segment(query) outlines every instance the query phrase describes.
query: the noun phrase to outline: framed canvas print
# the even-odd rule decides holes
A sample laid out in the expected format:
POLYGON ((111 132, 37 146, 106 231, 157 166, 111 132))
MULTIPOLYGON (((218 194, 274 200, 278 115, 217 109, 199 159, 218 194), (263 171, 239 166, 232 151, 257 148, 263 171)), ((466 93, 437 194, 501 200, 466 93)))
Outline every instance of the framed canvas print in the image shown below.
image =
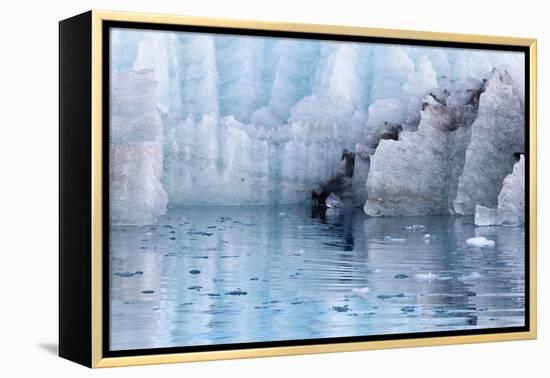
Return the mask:
POLYGON ((97 367, 478 342, 529 339, 536 337, 536 41, 531 39, 292 24, 93 11, 60 22, 60 356, 88 366, 97 367))

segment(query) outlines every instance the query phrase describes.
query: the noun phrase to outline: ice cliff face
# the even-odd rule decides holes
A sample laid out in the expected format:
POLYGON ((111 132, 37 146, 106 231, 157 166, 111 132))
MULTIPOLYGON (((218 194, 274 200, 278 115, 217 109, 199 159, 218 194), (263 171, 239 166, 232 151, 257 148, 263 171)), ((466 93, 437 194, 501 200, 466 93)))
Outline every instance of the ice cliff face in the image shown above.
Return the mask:
POLYGON ((457 197, 454 201, 455 211, 459 214, 474 214, 476 205, 488 207, 496 207, 498 194, 501 188, 499 184, 512 170, 513 165, 516 160, 514 154, 525 153, 525 135, 524 102, 516 85, 507 70, 497 70, 493 75, 480 99, 478 115, 472 127, 472 133, 471 142, 468 146, 463 171, 459 181, 457 197))
POLYGON ((163 128, 160 115, 157 109, 156 83, 153 79, 153 72, 148 70, 142 70, 121 74, 115 73, 111 76, 110 163, 110 220, 112 224, 148 224, 154 222, 157 217, 165 212, 168 200, 167 195, 160 181, 163 165, 163 128))
POLYGON ((476 206, 475 215, 475 224, 479 226, 505 225, 510 226, 517 226, 525 223, 525 160, 524 155, 521 155, 520 160, 514 165, 513 172, 505 178, 500 192, 498 196, 498 205, 496 209, 489 208, 479 205, 476 206))
POLYGON ((451 202, 456 194, 456 188, 463 164, 465 151, 470 141, 470 126, 477 110, 475 106, 481 83, 470 83, 474 85, 464 90, 446 88, 432 91, 423 99, 420 112, 420 122, 416 130, 403 130, 402 124, 385 121, 376 136, 380 139, 371 159, 371 164, 367 182, 368 199, 365 204, 365 212, 370 216, 423 215, 446 214, 452 209, 451 202))
POLYGON ((523 57, 515 53, 306 40, 115 29, 111 35, 112 108, 111 115, 111 168, 112 222, 125 224, 150 222, 169 205, 268 205, 308 203, 312 190, 337 173, 344 148, 356 155, 351 183, 352 196, 344 202, 365 205, 366 213, 374 215, 436 214, 449 213, 472 214, 476 205, 495 207, 504 177, 512 171, 513 153, 523 152, 523 57), (490 71, 505 65, 507 70, 490 71))

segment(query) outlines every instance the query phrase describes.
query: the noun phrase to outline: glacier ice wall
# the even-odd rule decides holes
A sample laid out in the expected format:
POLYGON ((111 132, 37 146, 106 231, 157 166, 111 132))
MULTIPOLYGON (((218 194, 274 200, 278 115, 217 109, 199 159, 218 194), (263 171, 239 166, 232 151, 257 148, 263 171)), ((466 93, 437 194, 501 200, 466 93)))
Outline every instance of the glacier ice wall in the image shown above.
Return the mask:
MULTIPOLYGON (((373 216, 430 215, 449 213, 461 169, 464 163, 465 150, 470 142, 470 125, 476 113, 475 98, 481 84, 465 90, 446 88, 431 92, 423 99, 420 110, 421 120, 416 130, 403 130, 397 134, 394 130, 387 131, 389 124, 385 121, 384 127, 378 129, 379 133, 371 137, 379 142, 371 158, 371 164, 367 182, 368 197, 364 207, 366 214, 373 216), (393 138, 385 138, 384 133, 392 132, 393 138)), ((403 126, 394 124, 393 129, 403 126)))
POLYGON ((454 202, 454 208, 457 213, 463 215, 474 214, 476 205, 488 207, 496 207, 498 195, 501 189, 501 183, 511 171, 516 159, 514 154, 525 153, 525 133, 524 102, 516 85, 507 70, 502 69, 494 72, 480 98, 478 115, 471 127, 472 131, 471 141, 466 151, 464 167, 459 180, 457 196, 454 202))
MULTIPOLYGON (((355 153, 355 168, 352 183, 357 206, 369 200, 368 211, 379 215, 445 212, 471 214, 477 204, 495 207, 503 178, 512 171, 511 150, 495 157, 483 151, 486 137, 503 144, 517 137, 517 126, 522 122, 523 74, 523 55, 514 53, 443 48, 160 31, 146 31, 114 28, 111 32, 111 71, 120 76, 120 88, 111 92, 113 109, 111 121, 113 172, 125 179, 112 178, 113 193, 134 189, 113 202, 113 214, 121 223, 148 222, 168 205, 266 205, 308 203, 312 189, 336 173, 343 148, 355 153), (483 80, 493 76, 500 78, 498 83, 488 84, 479 102, 472 95, 483 80), (132 80, 146 73, 152 92, 136 90, 132 80), (387 200, 382 206, 380 193, 390 182, 397 183, 394 194, 385 193, 387 200), (477 163, 484 160, 498 166, 498 175, 477 163), (476 194, 492 184, 497 188, 482 197, 476 194), (506 109, 501 119, 492 122, 491 117, 506 109), (124 105, 139 98, 142 106, 124 105), (473 178, 479 171, 486 176, 484 180, 473 178), (503 66, 507 68, 494 75, 490 71, 503 66), (495 130, 501 121, 507 124, 503 130, 495 130), (399 198, 405 202, 389 206, 399 198), (470 126, 479 111, 478 119, 470 126)), ((517 138, 513 153, 522 146, 517 138)))
POLYGON ((110 87, 111 100, 110 123, 110 165, 109 169, 110 191, 110 224, 150 224, 165 211, 168 199, 160 180, 163 166, 163 128, 160 115, 157 109, 156 83, 153 79, 153 71, 142 70, 121 74, 115 72, 111 74, 110 87))
POLYGON ((525 223, 525 158, 522 154, 519 161, 514 165, 513 172, 505 178, 500 192, 498 198, 498 207, 495 209, 479 205, 476 206, 475 215, 475 224, 479 226, 505 225, 510 226, 517 226, 525 223))

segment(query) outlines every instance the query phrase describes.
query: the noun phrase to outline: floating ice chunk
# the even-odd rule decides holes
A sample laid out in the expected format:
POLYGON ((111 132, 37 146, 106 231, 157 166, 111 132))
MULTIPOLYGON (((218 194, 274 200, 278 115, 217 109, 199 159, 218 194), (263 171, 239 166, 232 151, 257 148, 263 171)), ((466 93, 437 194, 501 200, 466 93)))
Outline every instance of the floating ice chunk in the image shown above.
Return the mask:
POLYGON ((351 292, 361 296, 367 295, 370 291, 371 290, 367 287, 364 287, 360 288, 353 288, 351 292))
POLYGON ((385 236, 384 239, 385 241, 396 242, 406 242, 406 239, 404 238, 396 238, 389 236, 385 236))
POLYGON ((415 278, 419 280, 423 280, 432 281, 438 278, 439 277, 435 274, 431 272, 427 273, 419 273, 414 275, 415 278))
POLYGON ((428 240, 432 238, 432 237, 433 236, 428 233, 427 233, 423 235, 423 239, 428 240))
POLYGON ((463 275, 458 278, 458 280, 463 281, 475 280, 481 278, 481 275, 477 272, 471 272, 471 273, 463 275))
POLYGON ((424 230, 425 228, 426 227, 420 224, 414 224, 410 226, 405 226, 404 229, 407 230, 415 231, 424 230))
POLYGON ((495 246, 495 242, 492 240, 490 240, 480 236, 481 237, 476 237, 467 239, 466 242, 469 246, 481 248, 488 247, 488 248, 492 248, 495 246))
POLYGON ((338 196, 333 193, 330 193, 326 200, 326 206, 330 208, 337 208, 342 206, 342 204, 341 200, 338 196))

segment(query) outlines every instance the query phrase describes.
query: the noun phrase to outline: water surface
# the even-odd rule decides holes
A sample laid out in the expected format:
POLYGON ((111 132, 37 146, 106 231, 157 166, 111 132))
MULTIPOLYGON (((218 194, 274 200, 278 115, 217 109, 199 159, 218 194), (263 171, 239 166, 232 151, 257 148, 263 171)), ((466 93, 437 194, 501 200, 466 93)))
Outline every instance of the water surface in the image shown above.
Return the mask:
POLYGON ((154 225, 135 227, 112 227, 110 234, 110 350, 116 350, 354 336, 519 326, 524 325, 524 227, 475 227, 471 217, 438 216, 434 217, 369 218, 359 209, 326 212, 299 206, 280 207, 200 207, 172 209, 154 225), (465 241, 473 236, 483 236, 496 242, 495 248, 468 247, 465 241))

